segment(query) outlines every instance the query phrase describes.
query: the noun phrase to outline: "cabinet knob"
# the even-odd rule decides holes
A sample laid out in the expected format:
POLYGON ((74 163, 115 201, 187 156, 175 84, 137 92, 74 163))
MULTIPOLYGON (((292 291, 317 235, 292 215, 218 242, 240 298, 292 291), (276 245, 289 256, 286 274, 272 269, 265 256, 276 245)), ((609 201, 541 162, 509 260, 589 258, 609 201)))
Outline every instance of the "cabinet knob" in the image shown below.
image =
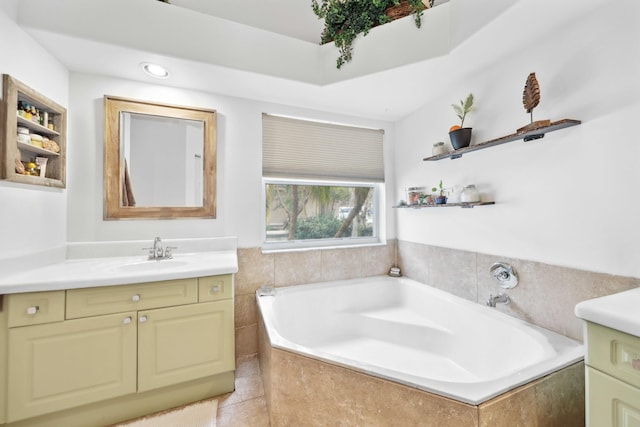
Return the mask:
POLYGON ((146 315, 141 315, 139 319, 139 322, 142 323, 146 322, 148 319, 146 315))
POLYGON ((131 323, 132 321, 132 317, 129 316, 129 317, 124 318, 123 320, 123 324, 127 325, 131 323))
POLYGON ((139 302, 140 300, 141 299, 139 294, 136 294, 132 296, 131 300, 134 302, 139 302))
POLYGON ((220 285, 213 285, 211 289, 213 293, 218 293, 222 290, 221 289, 220 285))
POLYGON ((39 306, 30 306, 32 307, 28 307, 26 311, 27 311, 27 314, 32 316, 36 314, 39 310, 40 309, 39 306))

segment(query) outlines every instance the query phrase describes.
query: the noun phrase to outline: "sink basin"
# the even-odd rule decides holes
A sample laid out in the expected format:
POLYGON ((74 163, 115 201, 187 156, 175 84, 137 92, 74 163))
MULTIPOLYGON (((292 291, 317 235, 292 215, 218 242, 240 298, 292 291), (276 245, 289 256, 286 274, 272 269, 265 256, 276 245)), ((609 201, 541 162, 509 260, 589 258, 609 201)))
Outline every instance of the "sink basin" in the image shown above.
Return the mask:
POLYGON ((164 270, 183 267, 189 264, 187 261, 181 260, 169 259, 164 260, 150 260, 130 263, 121 265, 117 267, 117 270, 128 272, 142 272, 146 271, 151 272, 159 270, 164 270))

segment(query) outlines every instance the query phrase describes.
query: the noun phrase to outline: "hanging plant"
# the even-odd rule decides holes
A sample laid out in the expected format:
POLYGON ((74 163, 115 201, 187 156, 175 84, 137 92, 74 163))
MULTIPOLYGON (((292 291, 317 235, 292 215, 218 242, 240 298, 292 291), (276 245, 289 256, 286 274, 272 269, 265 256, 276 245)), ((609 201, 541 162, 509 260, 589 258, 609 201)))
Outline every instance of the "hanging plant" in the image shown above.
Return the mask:
POLYGON ((317 17, 325 20, 324 30, 321 35, 321 45, 333 41, 339 51, 339 55, 337 59, 337 69, 341 68, 344 64, 352 59, 353 43, 358 34, 362 33, 366 36, 373 27, 384 24, 407 15, 407 12, 395 14, 392 7, 401 7, 413 15, 416 27, 420 28, 422 13, 425 8, 433 6, 433 0, 425 0, 426 4, 421 0, 312 0, 312 8, 317 17))

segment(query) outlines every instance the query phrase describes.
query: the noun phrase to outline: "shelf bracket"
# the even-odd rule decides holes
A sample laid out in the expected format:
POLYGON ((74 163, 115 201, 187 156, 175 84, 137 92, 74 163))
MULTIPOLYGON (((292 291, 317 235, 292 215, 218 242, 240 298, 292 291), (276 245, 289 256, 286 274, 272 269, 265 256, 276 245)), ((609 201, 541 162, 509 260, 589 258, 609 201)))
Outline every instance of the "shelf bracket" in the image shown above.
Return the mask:
POLYGON ((545 134, 543 133, 541 134, 536 134, 527 136, 523 138, 524 142, 535 140, 539 139, 544 138, 545 134))
POLYGON ((457 154, 453 153, 455 154, 451 154, 450 157, 451 160, 457 159, 462 157, 462 153, 457 154))

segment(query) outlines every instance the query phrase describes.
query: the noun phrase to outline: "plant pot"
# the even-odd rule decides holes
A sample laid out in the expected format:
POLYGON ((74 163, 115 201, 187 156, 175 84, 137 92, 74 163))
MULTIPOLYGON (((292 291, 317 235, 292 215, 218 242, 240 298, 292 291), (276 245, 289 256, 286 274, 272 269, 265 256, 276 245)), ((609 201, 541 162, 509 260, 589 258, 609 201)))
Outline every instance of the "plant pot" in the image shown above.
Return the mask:
MULTIPOLYGON (((410 15, 412 11, 412 7, 407 0, 400 0, 400 3, 397 5, 393 5, 389 7, 385 10, 385 14, 391 18, 392 20, 396 20, 410 15)), ((430 3, 427 1, 423 1, 423 10, 429 7, 428 4, 430 3)))
POLYGON ((449 134, 452 146, 455 150, 466 147, 470 146, 472 132, 472 128, 462 128, 449 132, 449 134))
POLYGON ((447 198, 446 196, 438 196, 436 197, 435 198, 435 203, 438 204, 446 204, 447 198))

